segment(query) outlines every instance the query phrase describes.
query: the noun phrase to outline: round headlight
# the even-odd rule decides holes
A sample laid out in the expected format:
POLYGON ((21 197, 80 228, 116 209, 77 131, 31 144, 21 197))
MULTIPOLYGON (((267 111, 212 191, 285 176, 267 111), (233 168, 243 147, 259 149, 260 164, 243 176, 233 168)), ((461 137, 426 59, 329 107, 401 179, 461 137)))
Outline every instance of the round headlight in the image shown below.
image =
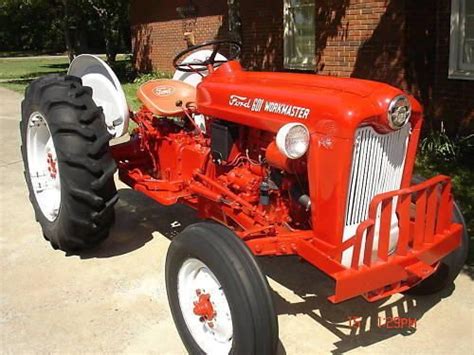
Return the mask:
POLYGON ((399 129, 405 125, 408 121, 411 115, 411 106, 408 98, 404 95, 400 95, 391 100, 389 105, 388 112, 388 120, 389 126, 393 129, 399 129))
POLYGON ((296 159, 302 157, 306 152, 308 148, 309 144, 309 132, 305 125, 298 123, 288 123, 281 128, 278 132, 276 138, 276 143, 278 148, 280 152, 286 156, 291 159, 296 159))

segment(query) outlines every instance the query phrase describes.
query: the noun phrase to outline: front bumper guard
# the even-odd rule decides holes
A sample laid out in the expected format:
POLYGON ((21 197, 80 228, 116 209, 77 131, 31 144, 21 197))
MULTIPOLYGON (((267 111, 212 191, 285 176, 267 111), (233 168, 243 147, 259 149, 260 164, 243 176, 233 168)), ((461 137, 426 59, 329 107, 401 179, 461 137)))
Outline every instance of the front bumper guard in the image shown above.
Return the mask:
POLYGON ((336 281, 335 292, 329 299, 334 304, 361 295, 369 301, 375 301, 395 293, 402 292, 412 287, 435 272, 440 260, 460 246, 463 226, 452 222, 453 203, 450 178, 440 175, 414 186, 377 195, 372 200, 369 209, 369 218, 359 225, 355 235, 346 241, 330 255, 323 253, 310 241, 304 241, 299 245, 298 253, 306 259, 314 259, 315 253, 319 253, 319 260, 313 264, 324 270, 336 281), (399 233, 395 250, 389 250, 390 234, 393 203, 398 219, 399 233), (340 262, 343 252, 352 247, 351 267, 345 267, 340 262), (378 224, 377 254, 373 257, 375 225, 378 224))
POLYGON ((332 303, 340 302, 361 294, 369 301, 375 301, 395 293, 402 292, 412 287, 435 272, 439 261, 460 245, 463 226, 452 222, 453 203, 450 178, 445 176, 437 176, 429 180, 410 187, 377 195, 372 200, 369 209, 369 218, 360 224, 355 235, 345 243, 341 253, 348 248, 353 248, 351 267, 334 274, 333 277, 336 281, 335 294, 329 298, 332 303), (392 211, 392 206, 395 202, 399 223, 399 234, 395 250, 389 254, 389 245, 392 211), (380 224, 376 258, 372 257, 376 220, 380 224), (360 252, 364 248, 364 253, 360 252))

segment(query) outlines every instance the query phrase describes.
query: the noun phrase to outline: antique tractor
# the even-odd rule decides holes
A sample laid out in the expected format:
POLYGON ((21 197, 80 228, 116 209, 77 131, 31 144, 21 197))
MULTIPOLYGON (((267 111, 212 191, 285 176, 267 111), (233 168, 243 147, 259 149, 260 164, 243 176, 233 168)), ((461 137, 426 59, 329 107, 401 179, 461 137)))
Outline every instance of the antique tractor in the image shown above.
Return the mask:
POLYGON ((453 200, 450 179, 443 175, 427 180, 413 177, 413 169, 423 116, 421 106, 414 98, 393 87, 378 82, 304 74, 244 71, 236 59, 240 51, 240 43, 218 40, 192 47, 180 53, 173 62, 177 72, 174 80, 152 80, 141 86, 137 94, 144 106, 137 112, 130 112, 118 80, 110 68, 98 58, 88 55, 79 56, 72 63, 67 76, 49 76, 34 81, 28 88, 22 106, 21 136, 25 175, 36 217, 52 246, 69 252, 95 246, 107 237, 114 218, 114 204, 118 198, 113 176, 118 166, 119 179, 165 206, 180 203, 193 207, 205 222, 190 225, 172 240, 166 259, 166 284, 171 311, 182 340, 190 353, 270 354, 275 352, 278 338, 278 326, 269 286, 254 256, 297 255, 335 279, 335 293, 328 299, 335 304, 360 295, 372 302, 399 292, 430 294, 451 284, 460 271, 467 256, 468 239, 461 212, 453 200), (110 140, 127 132, 129 117, 136 123, 129 140, 122 144, 109 145, 110 140))

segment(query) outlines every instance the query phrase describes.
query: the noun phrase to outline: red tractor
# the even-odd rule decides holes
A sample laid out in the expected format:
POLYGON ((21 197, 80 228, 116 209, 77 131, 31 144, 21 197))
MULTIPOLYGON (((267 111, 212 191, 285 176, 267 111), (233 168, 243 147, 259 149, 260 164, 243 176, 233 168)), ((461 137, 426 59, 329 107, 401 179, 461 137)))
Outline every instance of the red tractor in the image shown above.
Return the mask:
POLYGON ((244 71, 236 59, 240 51, 240 43, 218 40, 185 49, 174 59, 178 80, 151 80, 140 87, 138 97, 144 105, 138 112, 129 112, 120 84, 111 69, 98 58, 88 55, 77 57, 70 66, 68 76, 49 76, 34 81, 28 88, 22 106, 21 133, 25 175, 36 217, 52 247, 67 251, 76 251, 95 246, 106 238, 114 219, 114 204, 118 198, 113 176, 117 168, 121 181, 164 205, 180 203, 193 207, 204 221, 187 227, 171 243, 166 260, 166 284, 169 302, 176 326, 189 353, 271 354, 275 352, 278 338, 278 327, 269 285, 256 260, 256 256, 297 255, 335 280, 335 290, 329 301, 336 303, 358 296, 374 301, 399 292, 426 294, 435 292, 452 283, 460 271, 467 256, 468 238, 461 212, 453 200, 450 179, 443 175, 427 180, 413 177, 413 169, 423 116, 420 104, 412 97, 391 86, 378 82, 304 74, 244 71), (127 132, 129 117, 137 124, 127 142, 110 146, 108 141, 127 132), (217 52, 228 47, 228 59, 217 52))

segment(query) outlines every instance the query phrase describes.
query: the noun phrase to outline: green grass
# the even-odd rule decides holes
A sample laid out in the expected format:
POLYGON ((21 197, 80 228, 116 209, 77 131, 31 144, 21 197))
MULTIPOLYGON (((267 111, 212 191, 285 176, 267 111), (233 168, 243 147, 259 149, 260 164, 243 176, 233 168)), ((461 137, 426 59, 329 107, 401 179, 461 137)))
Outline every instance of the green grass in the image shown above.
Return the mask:
POLYGON ((68 59, 63 57, 59 58, 36 58, 32 59, 28 58, 18 58, 10 59, 0 58, 0 80, 8 80, 26 81, 44 75, 51 73, 61 73, 66 71, 69 65, 68 59))
POLYGON ((20 93, 24 93, 25 88, 30 82, 36 78, 47 74, 56 73, 65 73, 68 67, 68 60, 65 58, 18 58, 10 59, 0 58, 0 86, 13 90, 20 93))
MULTIPOLYGON (((0 58, 0 86, 4 87, 23 94, 27 85, 33 80, 44 75, 55 73, 62 74, 66 74, 69 64, 68 59, 64 57, 54 58, 48 57, 44 58, 38 57, 31 58, 25 57, 18 57, 14 58, 0 58)), ((130 73, 130 62, 124 55, 120 55, 115 68, 122 83, 125 94, 130 105, 133 110, 137 110, 140 106, 135 94, 140 83, 133 83, 134 75, 130 73)))
POLYGON ((132 110, 136 111, 140 108, 141 104, 136 95, 137 90, 140 85, 139 83, 135 83, 131 82, 133 83, 122 83, 122 87, 128 103, 132 110))

